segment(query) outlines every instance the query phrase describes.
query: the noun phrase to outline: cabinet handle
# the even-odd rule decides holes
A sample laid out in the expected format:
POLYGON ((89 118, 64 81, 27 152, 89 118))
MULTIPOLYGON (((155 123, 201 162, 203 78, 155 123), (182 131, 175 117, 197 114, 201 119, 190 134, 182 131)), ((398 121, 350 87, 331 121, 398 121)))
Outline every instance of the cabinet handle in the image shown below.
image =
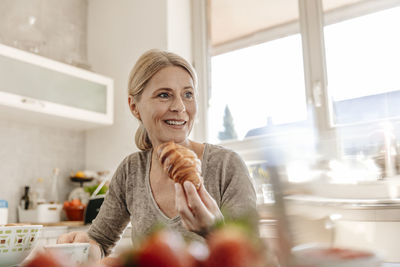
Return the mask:
POLYGON ((42 102, 34 99, 25 98, 21 98, 21 102, 25 104, 34 105, 41 106, 39 107, 44 108, 45 106, 46 105, 42 102))

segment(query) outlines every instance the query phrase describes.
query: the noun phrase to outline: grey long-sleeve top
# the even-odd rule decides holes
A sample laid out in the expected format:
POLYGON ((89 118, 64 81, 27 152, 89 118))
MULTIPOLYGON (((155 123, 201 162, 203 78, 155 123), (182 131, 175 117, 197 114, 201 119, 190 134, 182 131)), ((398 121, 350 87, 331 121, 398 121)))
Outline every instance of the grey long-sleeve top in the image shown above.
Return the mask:
MULTIPOLYGON (((101 245, 105 256, 108 256, 130 220, 132 227, 132 241, 135 246, 139 239, 150 231, 155 224, 161 223, 181 233, 185 237, 193 240, 204 241, 203 237, 184 228, 179 215, 173 218, 167 217, 158 206, 151 191, 149 177, 151 162, 151 151, 140 151, 132 154, 125 158, 117 169, 111 181, 109 189, 99 212, 88 231, 88 235, 101 245)), ((237 153, 219 146, 205 143, 205 145, 201 167, 205 188, 216 201, 221 210, 228 212, 232 218, 247 214, 256 214, 256 198, 255 191, 246 166, 237 153)))

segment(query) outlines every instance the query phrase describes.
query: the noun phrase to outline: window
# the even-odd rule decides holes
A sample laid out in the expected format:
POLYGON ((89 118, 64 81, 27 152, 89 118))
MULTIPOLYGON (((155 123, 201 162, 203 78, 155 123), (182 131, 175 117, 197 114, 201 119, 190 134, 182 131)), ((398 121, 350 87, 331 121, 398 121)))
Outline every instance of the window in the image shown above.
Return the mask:
POLYGON ((400 76, 397 72, 400 68, 400 35, 398 34, 400 22, 400 6, 338 22, 324 27, 328 81, 328 88, 331 98, 333 109, 333 121, 335 125, 352 124, 400 117, 400 76))
POLYGON ((211 92, 209 100, 208 119, 208 138, 210 142, 215 143, 228 140, 242 140, 246 137, 264 135, 268 133, 277 126, 306 121, 307 113, 301 41, 301 37, 299 33, 297 0, 292 0, 275 2, 263 1, 236 1, 232 3, 222 0, 208 2, 211 14, 211 30, 213 53, 211 60, 211 92), (221 20, 225 20, 224 28, 222 28, 221 20))
POLYGON ((206 88, 200 107, 200 120, 195 128, 196 138, 213 143, 220 143, 258 161, 265 149, 290 142, 297 144, 297 129, 308 129, 318 154, 330 157, 359 154, 361 146, 377 147, 379 137, 371 141, 361 135, 377 128, 371 121, 391 120, 395 134, 400 133, 399 120, 400 110, 395 103, 400 95, 400 76, 395 73, 400 63, 400 43, 396 28, 400 23, 400 1, 385 0, 375 1, 358 0, 266 1, 206 0, 203 6, 194 1, 196 10, 202 9, 203 15, 199 25, 208 17, 208 28, 202 24, 202 32, 209 32, 208 37, 198 35, 194 44, 197 55, 195 59, 196 67, 200 72, 199 78, 205 77, 201 88, 206 88), (361 122, 364 126, 356 128, 361 122))
POLYGON ((286 124, 306 120, 307 116, 304 83, 304 78, 300 35, 296 34, 257 45, 237 50, 212 57, 211 62, 211 85, 212 89, 209 112, 209 137, 212 143, 236 138, 240 140, 246 137, 266 134, 269 127, 279 124, 286 124))
MULTIPOLYGON (((400 140, 400 110, 397 98, 400 93, 400 76, 396 73, 400 68, 400 39, 398 32, 400 21, 400 0, 297 0, 267 1, 211 0, 213 4, 224 2, 225 7, 219 15, 211 14, 211 18, 218 17, 211 25, 222 22, 228 33, 239 24, 230 21, 228 4, 256 5, 262 3, 271 9, 241 7, 234 10, 247 14, 246 19, 251 20, 256 16, 252 12, 257 9, 267 17, 273 12, 289 19, 285 10, 298 11, 299 16, 265 27, 258 25, 257 29, 235 37, 224 37, 223 41, 214 42, 216 31, 211 30, 210 72, 211 90, 207 105, 208 118, 202 126, 208 128, 209 142, 220 141, 225 129, 233 128, 237 134, 237 140, 221 144, 238 152, 250 167, 251 173, 258 183, 257 192, 260 202, 271 202, 270 191, 268 176, 264 174, 265 161, 274 164, 277 159, 286 168, 278 169, 291 181, 307 183, 291 187, 288 192, 317 194, 318 198, 291 198, 292 203, 301 205, 286 210, 297 215, 291 222, 306 225, 304 217, 314 218, 306 235, 295 240, 299 244, 305 240, 321 242, 323 236, 309 236, 314 232, 319 233, 315 218, 326 218, 320 214, 329 214, 329 219, 337 220, 339 212, 343 217, 342 235, 329 232, 329 240, 322 241, 341 246, 377 249, 356 238, 353 242, 351 233, 359 230, 359 221, 354 227, 346 222, 365 218, 356 212, 343 212, 352 204, 361 211, 365 203, 373 203, 400 197, 391 178, 382 183, 376 179, 387 174, 382 167, 384 161, 392 161, 393 169, 400 167, 400 156, 393 160, 396 151, 394 135, 400 140), (308 139, 308 135, 299 135, 293 131, 298 126, 315 130, 315 140, 308 139), (317 203, 325 198, 329 198, 320 210, 315 209, 317 203), (304 211, 309 200, 312 212, 305 216, 304 211), (310 140, 315 142, 315 152, 309 149, 310 140), (333 215, 331 209, 326 209, 331 204, 335 206, 333 215), (385 151, 381 150, 382 143, 386 144, 385 151), (286 5, 292 8, 277 9, 286 5), (380 125, 383 119, 390 122, 380 125), (280 63, 288 68, 278 68, 280 63), (245 115, 248 109, 251 115, 245 115), (280 88, 274 91, 270 88, 280 88)), ((381 236, 381 233, 371 233, 368 227, 363 236, 381 236)), ((390 252, 385 246, 379 251, 390 252)), ((326 228, 325 219, 319 225, 326 228)), ((380 213, 377 219, 383 218, 384 214, 380 213)))

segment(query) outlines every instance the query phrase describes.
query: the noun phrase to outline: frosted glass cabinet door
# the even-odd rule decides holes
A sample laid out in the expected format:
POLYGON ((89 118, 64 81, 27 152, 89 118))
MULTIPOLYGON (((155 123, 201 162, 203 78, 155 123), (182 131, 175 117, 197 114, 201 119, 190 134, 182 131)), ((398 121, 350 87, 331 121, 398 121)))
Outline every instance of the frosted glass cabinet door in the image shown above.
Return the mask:
POLYGON ((0 98, 0 104, 6 105, 9 104, 14 108, 19 106, 23 109, 73 119, 80 121, 86 121, 99 125, 111 125, 113 120, 112 116, 113 86, 113 81, 109 78, 81 69, 9 47, 0 45, 0 98))

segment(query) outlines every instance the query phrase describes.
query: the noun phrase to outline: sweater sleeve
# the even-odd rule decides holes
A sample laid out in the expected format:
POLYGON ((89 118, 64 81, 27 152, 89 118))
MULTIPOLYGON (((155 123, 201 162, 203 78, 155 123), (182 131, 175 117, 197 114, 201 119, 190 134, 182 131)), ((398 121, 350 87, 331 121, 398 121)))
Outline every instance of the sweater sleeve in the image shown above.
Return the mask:
POLYGON ((223 183, 222 185, 222 194, 221 209, 227 219, 239 219, 243 217, 250 218, 250 222, 257 228, 258 222, 258 216, 256 204, 256 196, 254 184, 249 174, 247 167, 244 162, 238 154, 234 152, 229 152, 226 156, 222 172, 223 177, 222 178, 223 183))
POLYGON ((124 160, 117 169, 112 179, 103 203, 96 218, 93 221, 88 231, 89 237, 97 242, 101 246, 103 255, 107 256, 111 253, 112 249, 119 240, 130 219, 130 214, 127 208, 125 186, 128 173, 128 164, 126 164, 126 160, 124 160))

